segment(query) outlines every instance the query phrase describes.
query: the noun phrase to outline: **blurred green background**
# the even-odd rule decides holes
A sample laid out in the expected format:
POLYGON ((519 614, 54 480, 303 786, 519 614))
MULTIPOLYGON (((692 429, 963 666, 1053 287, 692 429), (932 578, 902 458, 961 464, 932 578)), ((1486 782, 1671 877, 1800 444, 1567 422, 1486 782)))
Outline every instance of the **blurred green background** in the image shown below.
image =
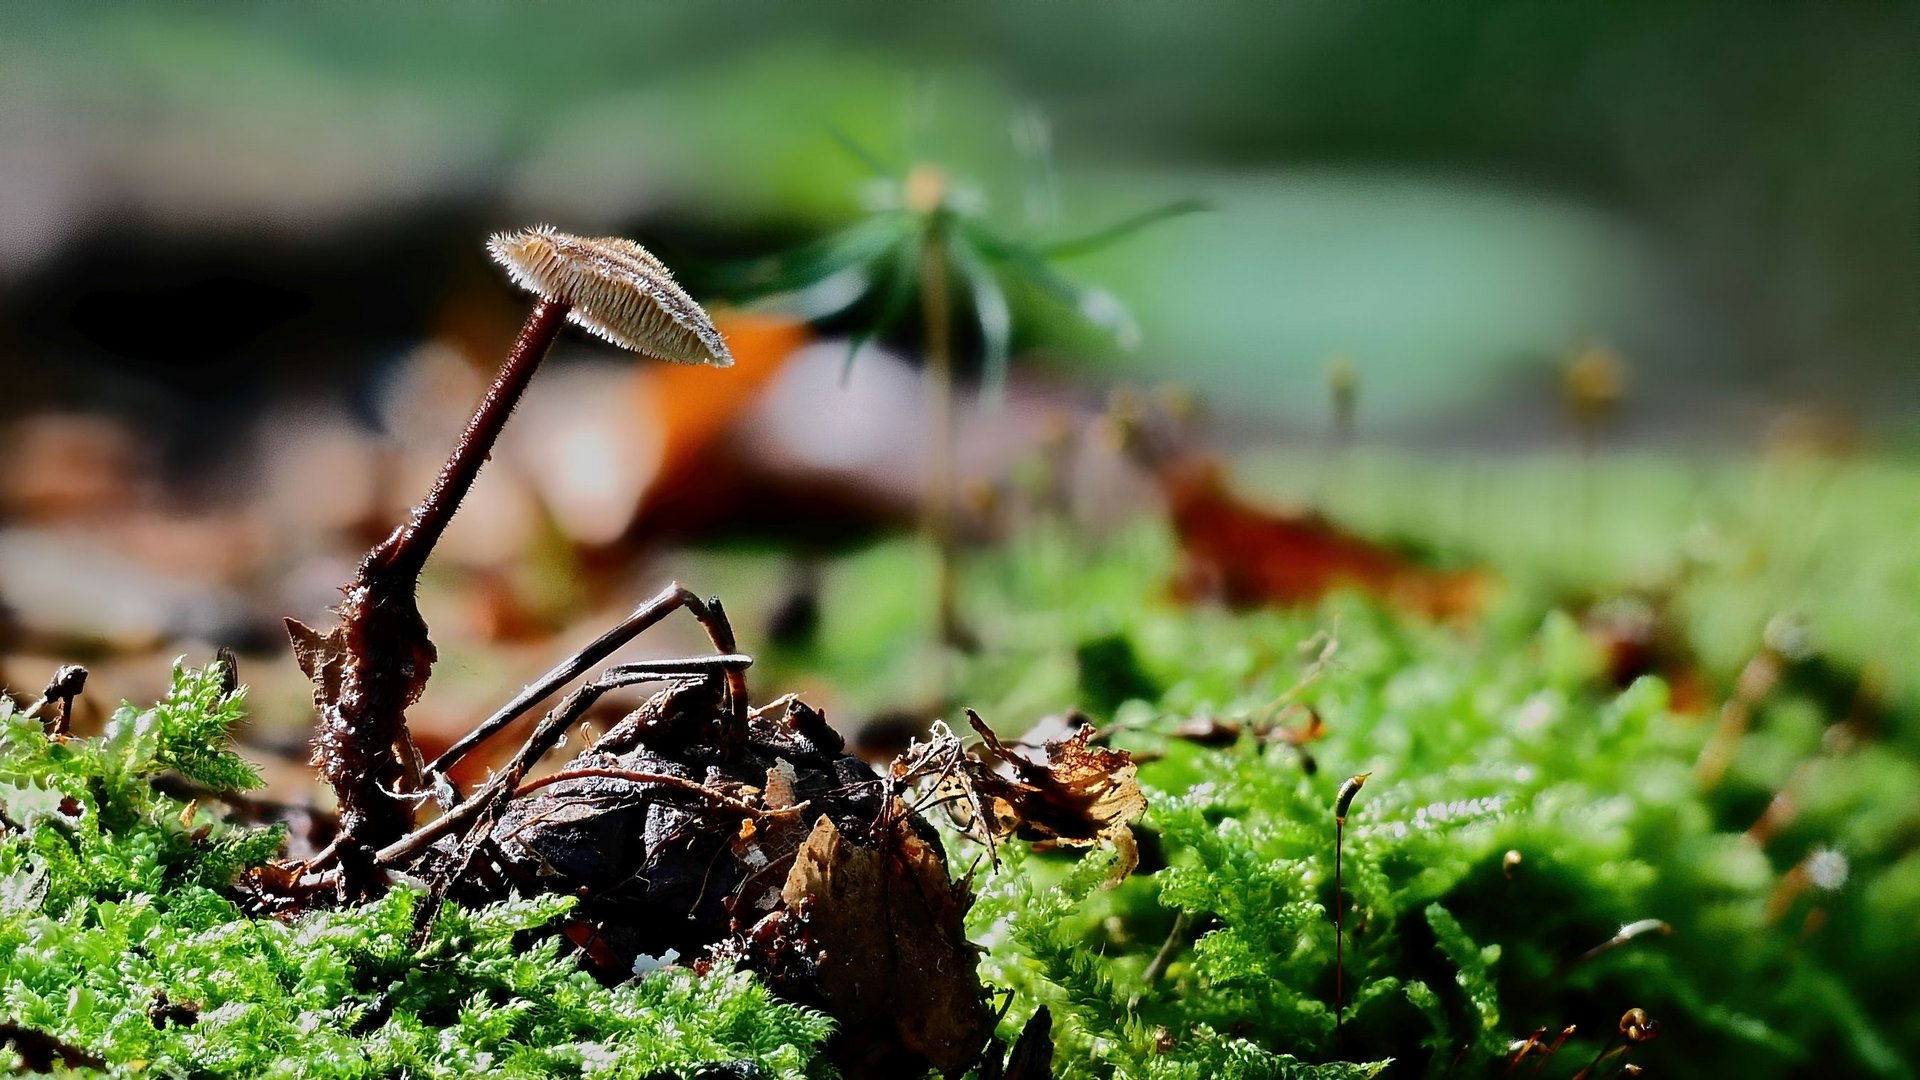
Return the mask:
POLYGON ((1750 438, 1782 404, 1817 404, 1901 438, 1920 395, 1912 361, 1920 336, 1920 152, 1911 105, 1920 98, 1920 7, 1910 4, 1788 5, 1418 3, 1366 4, 477 4, 301 5, 10 3, 0 14, 0 371, 5 403, 175 400, 181 417, 245 405, 249 386, 286 377, 277 365, 347 369, 418 330, 430 301, 455 275, 479 273, 476 231, 541 219, 575 230, 622 229, 647 241, 697 285, 705 268, 765 252, 854 215, 863 172, 834 136, 845 132, 889 160, 938 160, 981 183, 997 215, 1035 236, 1064 235, 1152 202, 1197 195, 1215 207, 1073 266, 1135 306, 1144 344, 1124 356, 1055 349, 1050 362, 1188 382, 1245 413, 1317 425, 1324 413, 1320 374, 1332 354, 1350 355, 1366 377, 1365 426, 1374 435, 1498 445, 1550 434, 1556 365, 1583 342, 1603 342, 1627 357, 1639 401, 1628 428, 1659 437, 1750 438), (238 278, 263 296, 236 316, 218 281, 238 278))
MULTIPOLYGON (((525 308, 481 250, 486 233, 535 223, 639 238, 703 300, 724 300, 744 268, 860 219, 877 183, 854 143, 891 175, 936 163, 979 200, 1000 234, 1034 242, 1073 237, 1174 199, 1209 205, 1059 268, 1130 306, 1141 331, 1131 349, 1089 330, 1063 304, 1017 293, 1010 407, 964 413, 959 486, 981 540, 1006 541, 1036 476, 1058 485, 1092 534, 1153 510, 1158 493, 1098 438, 1112 386, 1184 383, 1203 406, 1196 449, 1230 453, 1244 483, 1473 558, 1545 535, 1555 556, 1592 578, 1663 491, 1681 518, 1708 510, 1698 477, 1781 440, 1877 451, 1903 477, 1920 407, 1920 138, 1920 6, 1124 3, 973 4, 128 4, 15 2, 0 7, 0 662, 0 683, 35 686, 52 659, 134 657, 124 695, 144 699, 179 651, 233 643, 284 675, 280 616, 321 617, 356 556, 416 498, 525 308), (1562 380, 1569 358, 1594 351, 1621 359, 1627 391, 1599 444, 1656 479, 1581 483, 1562 380), (1339 357, 1358 373, 1357 442, 1385 465, 1328 470, 1328 366, 1339 357), (1063 432, 1080 464, 1047 457, 1063 432)), ((817 544, 792 557, 798 529, 870 538, 913 529, 924 467, 918 328, 907 318, 844 391, 833 376, 861 314, 815 328, 825 355, 709 384, 738 397, 713 443, 757 460, 702 460, 677 500, 661 498, 661 409, 675 406, 653 368, 571 334, 533 390, 428 586, 442 644, 470 637, 485 660, 445 667, 490 694, 503 648, 532 671, 595 619, 680 571, 771 626, 823 569, 817 544), (766 566, 750 584, 658 555, 729 516, 758 525, 766 566)), ((303 724, 302 689, 290 678, 284 713, 303 724)), ((1862 642, 1878 621, 1859 616, 1838 633, 1862 642)))

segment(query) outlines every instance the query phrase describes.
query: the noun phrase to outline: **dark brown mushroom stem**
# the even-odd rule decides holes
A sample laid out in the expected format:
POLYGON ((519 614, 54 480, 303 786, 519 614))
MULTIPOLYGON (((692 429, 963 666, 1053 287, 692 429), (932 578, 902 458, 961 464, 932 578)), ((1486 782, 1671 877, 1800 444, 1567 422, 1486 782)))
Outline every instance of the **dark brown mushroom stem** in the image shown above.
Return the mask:
POLYGON ((404 712, 421 696, 436 653, 414 599, 421 570, 490 453, 501 430, 564 323, 570 304, 545 298, 533 310, 503 368, 470 421, 428 495, 390 536, 370 551, 346 592, 327 656, 339 662, 337 693, 324 705, 312 763, 335 791, 339 807, 338 856, 344 895, 363 900, 384 890, 383 874, 375 864, 375 853, 411 831, 415 812, 404 791, 416 782, 417 765, 404 724, 404 712))
POLYGON ((464 430, 428 495, 414 508, 411 518, 368 555, 368 565, 381 561, 383 571, 410 573, 415 579, 489 456, 498 436, 564 324, 572 305, 564 300, 542 299, 530 314, 503 367, 464 430))

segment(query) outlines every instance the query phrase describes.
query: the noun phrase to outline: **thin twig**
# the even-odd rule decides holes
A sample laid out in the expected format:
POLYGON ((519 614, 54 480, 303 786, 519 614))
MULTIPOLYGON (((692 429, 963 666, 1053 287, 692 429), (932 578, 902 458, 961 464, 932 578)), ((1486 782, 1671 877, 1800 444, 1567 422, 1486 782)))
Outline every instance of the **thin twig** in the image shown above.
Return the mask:
POLYGON ((624 780, 640 784, 670 787, 699 794, 719 805, 756 819, 770 815, 769 811, 728 795, 708 786, 670 774, 645 772, 605 767, 583 767, 553 774, 524 784, 515 790, 514 797, 520 797, 553 784, 569 780, 595 777, 624 780))
MULTIPOLYGON (((672 583, 638 606, 617 625, 552 668, 426 766, 430 776, 443 774, 475 747, 531 709, 537 703, 580 676, 598 662, 684 606, 703 625, 719 653, 734 653, 732 630, 708 604, 678 583, 672 583)), ((728 670, 730 694, 736 677, 743 680, 738 688, 740 703, 745 708, 744 673, 728 670)))
MULTIPOLYGON (((1173 924, 1164 942, 1141 976, 1144 987, 1150 987, 1160 979, 1184 945, 1184 940, 1192 921, 1191 912, 1182 910, 1177 913, 1173 924)), ((1140 995, 1135 995, 1136 1002, 1140 995)))

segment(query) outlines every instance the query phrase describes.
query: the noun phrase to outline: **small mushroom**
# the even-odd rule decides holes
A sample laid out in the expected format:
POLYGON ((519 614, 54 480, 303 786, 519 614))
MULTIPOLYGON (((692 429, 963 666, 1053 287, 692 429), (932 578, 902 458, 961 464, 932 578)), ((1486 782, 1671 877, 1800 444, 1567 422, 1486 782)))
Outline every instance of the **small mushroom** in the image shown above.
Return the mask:
POLYGON ((540 297, 503 366, 425 500, 386 543, 387 558, 417 574, 490 453, 497 436, 567 320, 618 346, 673 362, 731 366, 732 356, 708 315, 675 282, 670 271, 638 243, 619 237, 583 238, 538 225, 526 230, 496 234, 488 240, 488 251, 516 283, 540 297))
POLYGON ((703 309, 678 287, 670 271, 641 245, 619 237, 582 238, 541 226, 519 231, 495 234, 488 242, 489 251, 516 283, 546 299, 572 304, 566 317, 589 332, 622 347, 673 362, 730 366, 733 361, 725 342, 703 309))
POLYGON ((429 492, 401 525, 370 551, 345 591, 338 626, 326 635, 289 620, 296 656, 315 686, 314 701, 320 720, 312 761, 339 797, 340 829, 335 849, 343 894, 364 899, 385 887, 373 855, 412 829, 413 808, 405 793, 419 788, 422 769, 403 715, 423 691, 436 653, 414 599, 423 566, 487 459, 500 432, 567 319, 623 347, 668 360, 724 366, 732 362, 724 341, 702 309, 677 286, 664 266, 637 244, 621 238, 583 238, 542 227, 491 237, 488 249, 517 282, 540 297, 510 352, 429 492))

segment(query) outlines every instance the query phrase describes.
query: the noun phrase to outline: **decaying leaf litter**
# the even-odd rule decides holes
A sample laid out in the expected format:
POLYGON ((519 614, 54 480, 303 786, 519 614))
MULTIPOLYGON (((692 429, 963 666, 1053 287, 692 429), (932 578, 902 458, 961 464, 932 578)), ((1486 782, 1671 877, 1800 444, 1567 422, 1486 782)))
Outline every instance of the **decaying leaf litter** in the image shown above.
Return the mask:
POLYGON ((544 228, 494 237, 489 250, 539 300, 514 349, 424 502, 363 561, 329 632, 287 622, 321 720, 312 762, 337 794, 338 833, 321 853, 249 879, 257 904, 285 915, 305 906, 368 902, 399 877, 427 883, 430 901, 419 909, 415 941, 422 941, 443 898, 474 904, 516 893, 578 895, 580 904, 562 931, 596 975, 617 982, 662 956, 702 964, 722 958, 760 973, 782 996, 823 1010, 837 1021, 832 1056, 847 1076, 905 1075, 928 1067, 953 1076, 988 1061, 1005 1075, 1045 1076, 1050 1049, 1043 1021, 1029 1027, 1006 1065, 989 1043, 996 1017, 962 924, 972 897, 923 811, 942 805, 958 826, 991 846, 1014 835, 1054 847, 1108 843, 1120 851, 1116 882, 1139 860, 1129 826, 1146 807, 1127 752, 1092 744, 1088 727, 1032 756, 1009 748, 971 711, 987 755, 970 755, 946 729, 878 774, 850 754, 822 714, 792 695, 752 708, 741 654, 721 603, 672 585, 520 693, 432 762, 423 761, 408 733, 404 713, 422 692, 436 653, 412 598, 422 567, 565 320, 635 351, 685 363, 728 364, 725 340, 660 263, 629 240, 580 238, 544 228), (470 793, 459 791, 446 772, 461 757, 679 608, 698 619, 715 647, 709 656, 608 665, 566 694, 497 773, 470 793), (606 693, 649 682, 663 687, 558 771, 529 783, 528 773, 606 693))

